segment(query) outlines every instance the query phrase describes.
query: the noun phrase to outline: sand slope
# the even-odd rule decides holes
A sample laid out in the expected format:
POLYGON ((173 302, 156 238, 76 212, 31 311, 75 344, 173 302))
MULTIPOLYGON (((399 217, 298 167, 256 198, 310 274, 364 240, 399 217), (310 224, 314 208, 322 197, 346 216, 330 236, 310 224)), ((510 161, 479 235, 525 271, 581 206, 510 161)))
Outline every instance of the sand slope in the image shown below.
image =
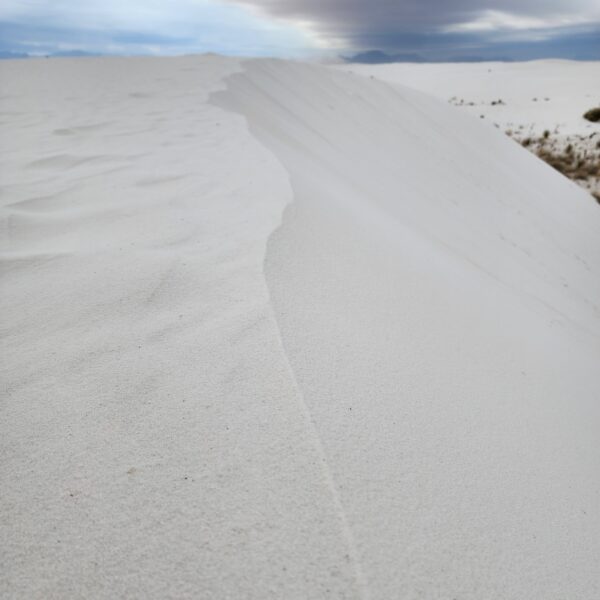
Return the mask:
POLYGON ((301 65, 258 62, 228 80, 228 92, 217 95, 223 104, 246 114, 252 132, 277 154, 289 173, 295 198, 268 247, 266 275, 286 350, 321 439, 358 552, 361 571, 373 597, 476 598, 591 597, 598 588, 598 446, 595 438, 600 414, 599 338, 598 211, 581 190, 496 132, 417 93, 301 65))
POLYGON ((500 134, 422 94, 321 67, 281 62, 192 57, 180 59, 103 59, 11 62, 1 65, 7 92, 2 99, 4 152, 2 170, 4 400, 1 419, 2 505, 1 596, 19 598, 136 597, 151 598, 593 598, 600 593, 600 450, 596 441, 600 422, 600 242, 600 215, 585 193, 500 134))

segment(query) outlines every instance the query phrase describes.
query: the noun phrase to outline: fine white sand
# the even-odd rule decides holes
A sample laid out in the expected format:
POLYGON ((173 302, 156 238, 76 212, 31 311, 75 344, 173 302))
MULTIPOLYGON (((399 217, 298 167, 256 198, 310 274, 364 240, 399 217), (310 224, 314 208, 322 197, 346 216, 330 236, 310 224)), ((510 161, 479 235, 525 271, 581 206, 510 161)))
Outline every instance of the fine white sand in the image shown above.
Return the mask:
POLYGON ((79 59, 11 61, 0 63, 2 128, 2 312, 5 398, 1 406, 0 596, 8 598, 131 598, 282 599, 331 598, 592 599, 600 595, 600 306, 600 212, 586 193, 493 128, 422 93, 332 69, 282 61, 241 61, 208 56, 173 59, 79 59))

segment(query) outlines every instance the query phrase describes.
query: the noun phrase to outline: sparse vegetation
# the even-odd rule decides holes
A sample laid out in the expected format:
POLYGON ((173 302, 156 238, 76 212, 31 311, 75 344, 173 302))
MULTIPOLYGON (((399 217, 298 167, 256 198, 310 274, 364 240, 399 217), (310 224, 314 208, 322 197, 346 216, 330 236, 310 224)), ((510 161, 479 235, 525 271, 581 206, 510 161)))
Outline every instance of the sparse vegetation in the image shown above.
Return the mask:
POLYGON ((536 154, 542 159, 554 168, 569 178, 576 180, 586 180, 589 178, 597 178, 600 174, 600 157, 592 156, 588 157, 583 154, 575 154, 572 148, 568 151, 568 147, 562 152, 546 148, 541 148, 537 149, 536 154))
POLYGON ((583 116, 585 119, 591 122, 596 122, 600 121, 600 107, 596 107, 598 108, 593 108, 587 111, 583 116))
POLYGON ((552 136, 550 131, 546 130, 537 137, 529 136, 520 140, 514 136, 514 131, 510 130, 511 136, 536 155, 562 174, 576 182, 590 192, 593 197, 600 203, 600 153, 595 151, 600 148, 600 142, 590 144, 587 137, 576 135, 574 140, 567 138, 561 142, 559 138, 552 136))

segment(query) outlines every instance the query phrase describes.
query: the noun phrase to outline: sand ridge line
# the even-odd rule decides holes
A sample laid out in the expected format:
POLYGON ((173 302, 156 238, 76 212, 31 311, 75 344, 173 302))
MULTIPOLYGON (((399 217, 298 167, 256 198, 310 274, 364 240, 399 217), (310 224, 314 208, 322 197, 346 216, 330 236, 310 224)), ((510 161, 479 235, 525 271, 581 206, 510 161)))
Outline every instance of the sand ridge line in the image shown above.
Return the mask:
POLYGON ((284 360, 289 376, 296 391, 296 397, 310 431, 315 440, 314 445, 321 462, 321 468, 335 508, 336 513, 340 521, 345 543, 348 549, 348 557, 353 566, 360 600, 370 600, 371 596, 368 583, 363 570, 359 553, 349 521, 338 491, 324 448, 310 409, 305 399, 290 362, 281 334, 277 317, 269 299, 271 313, 279 331, 279 342, 284 360))
MULTIPOLYGON (((321 468, 332 498, 336 513, 339 519, 348 551, 348 555, 354 569, 358 591, 362 600, 370 600, 371 596, 367 580, 363 571, 357 545, 348 519, 346 510, 341 500, 325 450, 315 422, 310 409, 291 365, 281 332, 280 324, 273 306, 269 291, 269 309, 277 326, 279 344, 288 373, 296 392, 296 398, 307 423, 307 427, 314 438, 314 446, 321 461, 321 468)), ((283 219, 282 224, 271 234, 270 239, 283 227, 283 219)), ((263 274, 265 271, 266 255, 263 263, 263 274)), ((283 215, 293 204, 293 203, 286 207, 283 215)), ((268 280, 265 275, 266 286, 269 290, 268 280)), ((293 186, 290 180, 290 185, 293 191, 293 186)))
MULTIPOLYGON (((274 151, 264 144, 257 135, 253 132, 252 125, 244 114, 237 112, 231 104, 226 102, 227 89, 213 92, 209 95, 208 102, 230 112, 234 112, 243 119, 250 135, 280 164, 288 179, 292 200, 287 204, 282 212, 280 225, 272 231, 267 241, 267 247, 263 261, 263 275, 268 297, 268 309, 277 328, 277 337, 283 360, 293 387, 296 392, 296 400, 306 422, 307 431, 313 439, 313 446, 316 451, 321 463, 321 468, 326 485, 330 494, 335 511, 339 519, 344 541, 348 551, 348 557, 354 571, 356 587, 361 600, 370 600, 371 596, 367 580, 362 567, 360 557, 346 511, 342 503, 324 447, 310 409, 307 403, 292 366, 282 336, 280 324, 272 301, 266 271, 266 264, 269 244, 283 226, 285 221, 285 214, 294 204, 295 194, 293 184, 287 170, 274 151)), ((236 72, 223 79, 226 86, 230 80, 240 77, 246 77, 242 72, 236 72)), ((248 71, 243 62, 242 69, 248 71)), ((250 60, 245 62, 251 63, 259 61, 250 60)))

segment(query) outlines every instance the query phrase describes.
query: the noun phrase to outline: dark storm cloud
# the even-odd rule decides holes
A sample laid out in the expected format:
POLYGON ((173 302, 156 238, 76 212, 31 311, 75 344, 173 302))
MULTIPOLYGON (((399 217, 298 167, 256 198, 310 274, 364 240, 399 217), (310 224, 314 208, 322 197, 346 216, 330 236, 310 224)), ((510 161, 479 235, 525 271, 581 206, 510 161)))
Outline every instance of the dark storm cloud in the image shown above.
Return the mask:
MULTIPOLYGON (((546 31, 543 40, 515 40, 492 40, 489 36, 467 33, 442 35, 430 33, 399 33, 387 35, 373 35, 370 47, 388 49, 388 54, 380 53, 372 57, 369 52, 365 58, 360 52, 356 55, 359 62, 386 62, 399 60, 401 62, 465 62, 489 60, 513 61, 558 58, 577 60, 600 60, 600 27, 565 29, 546 31)), ((354 52, 341 53, 352 58, 354 52)))
POLYGON ((600 2, 596 0, 230 0, 236 3, 251 6, 269 15, 307 24, 323 41, 358 49, 375 47, 385 49, 411 48, 411 36, 419 43, 444 44, 437 36, 454 35, 465 45, 472 43, 506 43, 509 32, 520 32, 515 37, 515 42, 546 40, 560 30, 574 34, 583 27, 588 34, 600 20, 600 2))

